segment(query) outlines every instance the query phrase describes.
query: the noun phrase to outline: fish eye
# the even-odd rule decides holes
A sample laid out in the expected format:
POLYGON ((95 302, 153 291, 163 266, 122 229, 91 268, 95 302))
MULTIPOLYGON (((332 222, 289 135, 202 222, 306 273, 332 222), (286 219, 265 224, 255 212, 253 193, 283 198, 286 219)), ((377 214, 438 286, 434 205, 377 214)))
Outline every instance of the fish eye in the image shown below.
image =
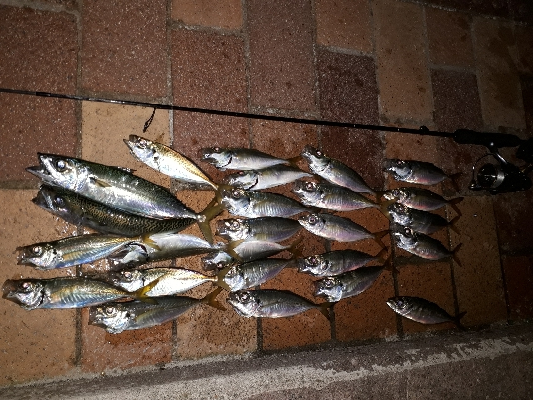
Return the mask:
POLYGON ((148 144, 146 140, 142 138, 138 140, 137 145, 139 148, 144 149, 146 148, 148 144))
POLYGON ((56 168, 59 172, 63 172, 67 167, 67 163, 63 160, 60 159, 55 162, 55 166, 56 168))
POLYGON ((42 247, 40 246, 34 246, 31 250, 34 255, 41 255, 43 251, 42 247))
POLYGON ((237 189, 232 191, 232 197, 236 199, 237 199, 241 198, 244 194, 245 193, 241 190, 240 190, 237 189))
POLYGON ((313 225, 317 223, 319 219, 316 215, 312 214, 310 215, 309 215, 307 219, 309 223, 313 225))
POLYGON ((218 147, 214 147, 213 150, 213 152, 218 153, 222 152, 220 151, 222 150, 218 147))
POLYGON ((236 229, 238 229, 240 227, 240 223, 236 220, 234 220, 233 222, 232 220, 231 227, 231 228, 236 229))
POLYGON ((318 258, 315 256, 310 256, 305 260, 309 263, 307 264, 316 265, 318 264, 318 258))
POLYGON ((126 271, 122 273, 123 277, 128 280, 131 280, 133 276, 133 275, 130 271, 126 271))
POLYGON ((312 182, 306 182, 305 189, 310 192, 315 190, 316 186, 316 184, 312 182))
POLYGON ((109 315, 113 314, 115 312, 115 308, 109 306, 105 308, 105 313, 109 315))
POLYGON ((330 278, 327 278, 322 281, 322 283, 323 287, 327 288, 331 288, 335 286, 335 282, 334 280, 330 278))
POLYGON ((24 292, 28 293, 32 291, 33 285, 29 282, 22 282, 20 286, 20 289, 24 292))
POLYGON ((406 303, 404 301, 400 300, 399 300, 396 302, 396 306, 400 309, 404 309, 406 307, 406 303))
POLYGON ((53 201, 55 205, 61 207, 63 206, 65 202, 63 198, 59 196, 56 196, 53 201))

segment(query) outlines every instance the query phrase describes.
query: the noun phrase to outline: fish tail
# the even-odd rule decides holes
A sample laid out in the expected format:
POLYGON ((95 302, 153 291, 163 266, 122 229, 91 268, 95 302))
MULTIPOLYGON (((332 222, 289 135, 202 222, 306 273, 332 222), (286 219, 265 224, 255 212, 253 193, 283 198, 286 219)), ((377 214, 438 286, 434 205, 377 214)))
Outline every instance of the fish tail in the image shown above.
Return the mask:
POLYGON ((393 272, 399 273, 399 269, 392 263, 392 257, 391 259, 392 253, 390 255, 387 248, 383 248, 376 256, 378 259, 378 261, 384 265, 386 270, 393 272))
POLYGON ((141 236, 141 242, 154 249, 160 251, 158 250, 162 250, 152 238, 150 234, 145 234, 141 236))
POLYGON ((461 319, 465 316, 466 312, 465 310, 464 312, 460 312, 459 314, 454 317, 454 323, 460 330, 465 331, 466 329, 460 322, 461 319))
POLYGON ((230 265, 225 267, 216 274, 217 279, 215 282, 216 285, 220 287, 220 288, 229 291, 227 292, 231 292, 231 288, 229 286, 224 280, 225 277, 232 267, 232 265, 230 265))
POLYGON ((462 266, 462 265, 457 255, 457 251, 459 250, 462 245, 462 243, 459 243, 452 251, 452 258, 461 268, 462 266))
POLYGON ((214 242, 213 234, 209 223, 213 219, 224 210, 220 204, 215 204, 216 196, 207 207, 200 213, 200 217, 197 222, 200 229, 204 237, 208 243, 213 244, 214 242))
POLYGON ((298 163, 304 158, 300 155, 293 157, 286 160, 290 165, 295 167, 298 168, 299 168, 298 163))
POLYGON ((320 308, 317 309, 330 321, 332 320, 333 308, 336 303, 337 302, 324 302, 316 305, 320 308))
POLYGON ((159 278, 151 282, 147 285, 131 293, 135 299, 137 299, 149 304, 158 304, 156 299, 148 296, 146 294, 156 286, 159 282, 162 277, 159 277, 159 278))
POLYGON ((303 246, 299 246, 302 242, 304 237, 300 237, 293 242, 287 250, 291 253, 291 259, 295 259, 301 257, 303 253, 303 246))
POLYGON ((394 199, 384 201, 378 203, 379 205, 378 209, 383 213, 383 215, 387 217, 388 219, 392 221, 390 214, 388 210, 388 207, 396 202, 396 198, 392 198, 394 199))
POLYGON ((245 241, 246 240, 240 239, 242 240, 233 241, 227 244, 224 250, 227 253, 235 259, 241 261, 243 261, 242 257, 235 251, 235 248, 245 241))
POLYGON ((454 210, 460 217, 462 214, 458 207, 456 206, 465 198, 463 197, 456 197, 456 198, 449 200, 448 203, 454 210))
POLYGON ((381 246, 382 249, 386 249, 386 247, 384 243, 383 244, 382 239, 387 233, 388 235, 389 231, 387 228, 386 230, 380 231, 373 234, 373 238, 376 242, 377 244, 381 246))
POLYGON ((202 301, 215 308, 224 311, 227 309, 220 303, 215 299, 222 290, 221 286, 207 295, 202 299, 202 301))
POLYGON ((457 229, 456 224, 460 217, 460 215, 458 215, 455 217, 450 221, 448 227, 449 225, 450 229, 454 231, 455 233, 460 234, 459 230, 457 229))

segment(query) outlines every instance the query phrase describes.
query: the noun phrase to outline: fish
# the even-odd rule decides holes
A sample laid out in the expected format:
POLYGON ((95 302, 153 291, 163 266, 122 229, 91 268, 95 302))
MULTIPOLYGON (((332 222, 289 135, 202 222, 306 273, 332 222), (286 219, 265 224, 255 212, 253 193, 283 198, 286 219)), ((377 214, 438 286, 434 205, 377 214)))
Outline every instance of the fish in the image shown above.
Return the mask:
POLYGON ((306 177, 311 177, 312 175, 303 171, 296 167, 282 164, 278 164, 264 169, 256 170, 239 171, 235 173, 228 175, 223 179, 222 183, 228 185, 241 188, 248 190, 260 190, 278 186, 293 182, 298 179, 306 177))
POLYGON ((31 200, 34 204, 74 225, 87 227, 101 233, 131 237, 150 233, 167 232, 179 232, 197 221, 193 218, 161 219, 148 218, 128 213, 105 205, 80 195, 72 191, 55 186, 42 184, 36 197, 31 200))
POLYGON ((113 285, 122 289, 128 292, 134 292, 152 283, 150 290, 146 291, 146 296, 151 297, 168 296, 183 293, 204 283, 211 282, 224 288, 228 287, 223 280, 222 271, 219 275, 209 276, 205 275, 198 272, 182 268, 152 268, 141 270, 127 270, 109 273, 108 278, 113 285))
POLYGON ((133 293, 128 292, 103 281, 81 277, 58 277, 60 278, 40 279, 31 279, 9 280, 5 281, 3 287, 3 297, 18 304, 23 308, 27 310, 31 310, 39 308, 78 308, 87 307, 121 299, 136 298, 145 301, 149 301, 145 293, 151 287, 144 287, 133 293))
POLYGON ((227 301, 240 316, 246 317, 273 318, 288 317, 313 309, 319 310, 326 318, 330 319, 330 310, 333 304, 329 303, 316 304, 310 301, 305 298, 288 291, 268 289, 263 289, 259 290, 243 290, 229 293, 227 301))
POLYGON ((222 289, 218 288, 201 299, 184 296, 169 296, 159 297, 156 303, 152 304, 136 300, 124 303, 109 303, 98 306, 94 306, 89 309, 89 324, 102 327, 108 332, 112 334, 117 334, 129 330, 134 330, 148 328, 174 320, 192 308, 202 304, 207 304, 213 307, 222 310, 226 309, 215 299, 222 289))
POLYGON ((385 267, 383 266, 367 266, 335 276, 323 278, 315 282, 315 296, 324 296, 328 302, 337 302, 342 299, 355 296, 361 293, 370 287, 380 275, 385 267))
POLYGON ((310 181, 297 181, 294 185, 292 191, 299 197, 302 204, 307 206, 336 211, 349 211, 373 207, 378 209, 379 205, 362 195, 347 188, 333 184, 322 183, 318 183, 310 181))
POLYGON ((458 197, 448 200, 436 193, 424 188, 408 187, 401 187, 403 188, 394 189, 383 192, 382 195, 386 200, 394 200, 401 204, 414 209, 426 211, 432 211, 443 207, 446 205, 450 205, 455 210, 458 215, 462 215, 456 205, 463 200, 463 197, 458 197))
POLYGON ((462 244, 457 245, 453 250, 449 250, 439 241, 425 234, 414 232, 411 228, 403 227, 400 225, 395 225, 391 227, 391 234, 394 238, 398 247, 422 258, 432 260, 438 260, 451 257, 458 265, 462 265, 456 255, 456 254, 462 244))
POLYGON ((233 170, 255 170, 262 169, 281 164, 290 164, 291 161, 275 157, 266 153, 254 149, 238 148, 226 148, 215 147, 211 148, 202 148, 200 151, 202 161, 204 161, 212 165, 223 172, 228 169, 233 170))
POLYGON ((18 265, 30 265, 39 270, 49 270, 69 267, 86 263, 90 263, 106 257, 128 244, 135 243, 145 251, 148 246, 158 247, 148 236, 130 237, 119 237, 108 235, 91 234, 89 235, 75 236, 49 242, 43 242, 17 248, 19 252, 18 261, 18 265))
POLYGON ((419 297, 401 296, 397 296, 387 300, 387 305, 396 313, 404 317, 423 324, 437 324, 446 322, 450 322, 463 329, 460 324, 460 320, 467 312, 462 312, 456 316, 452 316, 436 304, 428 300, 419 297))
POLYGON ((202 267, 205 271, 220 270, 235 264, 239 262, 238 260, 223 250, 219 250, 201 258, 202 267))
POLYGON ((217 221, 216 235, 220 236, 225 239, 232 241, 243 240, 254 240, 280 242, 290 238, 303 228, 296 220, 287 218, 277 217, 259 217, 246 219, 240 218, 234 218, 224 219, 217 221))
POLYGON ((49 154, 38 153, 40 165, 27 168, 26 170, 40 178, 47 183, 70 190, 96 201, 132 214, 158 219, 177 218, 191 218, 201 221, 205 221, 205 216, 197 213, 187 207, 167 189, 134 175, 129 169, 114 167, 65 156, 49 154))
POLYGON ((157 247, 142 247, 134 243, 127 244, 120 250, 110 255, 108 258, 114 269, 134 268, 150 262, 162 261, 177 258, 181 258, 219 251, 219 245, 212 245, 206 241, 198 237, 193 235, 174 233, 159 233, 150 235, 150 239, 154 242, 157 247))
POLYGON ((128 147, 131 153, 136 159, 163 174, 182 182, 207 186, 216 191, 218 186, 188 158, 171 148, 163 144, 135 135, 130 135, 128 139, 123 140, 128 147))
POLYGON ((316 235, 330 240, 334 240, 340 242, 351 242, 366 239, 374 239, 383 249, 385 246, 381 239, 388 231, 383 231, 375 233, 371 233, 363 227, 359 225, 347 218, 324 213, 311 213, 300 216, 298 219, 299 223, 308 231, 316 235))
POLYGON ((447 175, 444 171, 433 164, 432 163, 412 160, 386 159, 384 162, 384 171, 390 173, 395 180, 405 182, 426 185, 435 185, 448 178, 453 178, 447 175))
POLYGON ((280 194, 264 192, 247 191, 240 188, 225 187, 220 190, 220 202, 232 215, 251 218, 272 216, 270 217, 289 217, 308 210, 308 209, 295 200, 280 194))
POLYGON ((247 289, 263 284, 277 275, 290 264, 294 262, 294 260, 281 259, 275 258, 267 258, 231 266, 223 278, 224 282, 228 285, 231 292, 247 289))
POLYGON ((436 232, 445 227, 449 227, 457 233, 459 233, 455 225, 459 218, 458 215, 449 222, 444 218, 439 215, 425 211, 413 209, 398 203, 393 203, 388 206, 383 208, 382 211, 387 218, 392 222, 408 227, 415 231, 429 235, 436 232))
POLYGON ((387 260, 387 249, 382 249, 376 256, 372 256, 366 253, 355 250, 340 250, 332 251, 321 254, 313 255, 303 258, 297 260, 298 267, 300 272, 307 273, 319 277, 334 276, 363 267, 368 263, 374 261, 378 261, 384 264, 387 260))
POLYGON ((358 173, 340 161, 327 156, 321 151, 307 144, 302 151, 301 156, 306 159, 312 172, 329 182, 349 189, 355 192, 375 194, 375 191, 370 188, 358 173))
POLYGON ((275 255, 286 250, 293 254, 293 257, 297 257, 300 253, 299 244, 302 242, 303 238, 299 238, 289 245, 283 245, 275 242, 252 240, 241 240, 228 243, 224 250, 228 253, 235 259, 246 262, 268 257, 275 255))

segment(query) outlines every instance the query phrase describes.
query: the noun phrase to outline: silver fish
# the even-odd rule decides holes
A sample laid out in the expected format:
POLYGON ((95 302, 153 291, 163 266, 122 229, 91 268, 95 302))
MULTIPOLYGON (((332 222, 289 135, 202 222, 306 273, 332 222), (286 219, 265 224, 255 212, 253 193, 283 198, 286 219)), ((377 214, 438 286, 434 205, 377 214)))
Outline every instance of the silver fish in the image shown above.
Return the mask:
POLYGON ((212 148, 206 148, 200 149, 202 160, 211 164, 221 171, 225 171, 226 169, 241 170, 251 170, 262 169, 280 164, 289 164, 289 161, 275 157, 260 151, 254 149, 238 148, 225 148, 216 147, 212 148))
POLYGON ((295 200, 279 194, 263 192, 248 191, 238 188, 225 187, 220 190, 221 204, 233 215, 251 218, 271 216, 274 217, 289 217, 307 210, 304 206, 295 200))
POLYGON ((78 308, 96 305, 116 300, 130 298, 136 298, 141 299, 146 298, 144 291, 148 288, 141 288, 137 293, 130 293, 122 289, 115 287, 108 283, 101 281, 87 278, 69 277, 60 277, 62 278, 42 279, 31 279, 9 280, 4 283, 3 290, 4 295, 3 297, 16 303, 26 310, 31 310, 39 308, 78 308))
POLYGON ((317 183, 310 181, 299 181, 295 183, 292 191, 299 197, 301 202, 306 206, 310 206, 325 209, 337 211, 348 211, 372 207, 376 208, 380 206, 360 194, 341 186, 331 184, 317 183))
POLYGON ((201 185, 207 185, 213 190, 217 190, 218 186, 214 183, 190 160, 178 152, 163 144, 135 135, 130 135, 128 139, 124 139, 124 143, 128 146, 132 155, 138 160, 152 168, 166 175, 183 182, 201 185))
POLYGON ((235 310, 238 314, 244 317, 262 317, 275 318, 292 316, 306 311, 312 309, 317 309, 325 316, 329 319, 329 313, 330 303, 315 304, 308 300, 291 292, 278 290, 262 289, 264 290, 242 291, 233 292, 228 295, 227 301, 235 310))
POLYGON ((229 286, 231 292, 247 289, 260 285, 271 279, 277 275, 289 264, 295 261, 294 260, 267 258, 236 265, 232 266, 222 280, 229 286))
POLYGON ((383 193, 383 197, 388 200, 393 200, 408 207, 425 211, 432 211, 440 208, 449 205, 460 215, 461 214, 459 210, 455 205, 464 199, 461 196, 453 199, 447 200, 441 196, 427 189, 411 187, 403 187, 396 189, 390 190, 383 193))
POLYGON ((439 183, 448 178, 448 175, 443 171, 431 163, 411 160, 388 159, 384 161, 384 170, 392 175, 395 180, 400 181, 425 185, 434 185, 439 183))
POLYGON ((366 253, 355 250, 338 250, 310 256, 303 258, 297 260, 300 272, 308 273, 314 276, 324 277, 337 275, 363 267, 368 263, 374 261, 385 263, 387 250, 383 248, 376 256, 372 256, 366 253))
POLYGON ((305 177, 311 177, 312 175, 292 166, 280 164, 259 170, 240 171, 229 175, 224 178, 223 183, 229 185, 249 190, 258 190, 270 188, 293 182, 298 179, 305 177))
POLYGON ((324 213, 309 213, 298 218, 299 223, 308 231, 318 236, 331 240, 335 240, 341 242, 350 242, 357 241, 369 238, 374 240, 383 248, 385 247, 380 238, 385 235, 387 231, 372 233, 365 229, 365 228, 346 218, 324 213))
POLYGON ((201 258, 202 266, 205 271, 210 271, 219 269, 219 270, 229 266, 233 265, 238 262, 237 259, 232 256, 223 250, 219 250, 201 258))
POLYGON ((459 216, 456 217, 449 222, 444 218, 436 214, 425 211, 413 209, 398 203, 395 203, 390 205, 382 210, 385 215, 391 221, 406 227, 408 227, 417 232, 423 233, 428 235, 448 226, 456 232, 458 233, 455 224, 458 220, 459 216))
POLYGON ((454 317, 450 315, 444 310, 436 304, 425 299, 417 297, 401 296, 397 296, 387 300, 387 305, 396 313, 404 317, 423 324, 437 324, 447 322, 451 322, 462 329, 459 320, 467 313, 464 312, 454 317))
POLYGON ((422 258, 432 260, 439 260, 445 258, 451 257, 460 265, 459 259, 456 256, 456 251, 460 248, 460 244, 451 251, 446 248, 441 242, 425 234, 414 232, 412 229, 400 225, 391 227, 391 234, 396 239, 396 243, 398 247, 422 258))
POLYGON ((307 161, 312 172, 318 175, 329 182, 335 184, 345 187, 355 192, 375 194, 375 192, 370 188, 359 174, 338 160, 328 157, 321 151, 307 144, 301 154, 307 161))
POLYGON ((376 266, 374 267, 364 267, 335 276, 324 278, 316 282, 315 296, 323 296, 330 302, 336 302, 342 299, 358 295, 370 287, 380 275, 384 268, 383 266, 376 266))
POLYGON ((216 296, 220 293, 220 288, 201 299, 183 296, 173 296, 159 297, 155 303, 151 304, 141 301, 136 301, 124 303, 109 303, 99 306, 92 307, 89 311, 89 324, 103 327, 108 332, 114 334, 120 333, 127 330, 134 330, 146 328, 162 324, 175 319, 193 307, 206 303, 218 309, 224 310, 224 307, 216 300, 216 296))
POLYGON ((154 242, 147 237, 138 237, 134 238, 126 237, 119 237, 108 235, 91 234, 71 237, 66 238, 55 241, 38 243, 17 248, 19 252, 18 265, 30 265, 39 270, 48 270, 68 267, 81 264, 93 262, 106 257, 129 244, 135 243, 144 251, 150 246, 156 246, 154 242))
POLYGON ((205 216, 196 213, 188 208, 164 187, 155 184, 132 174, 130 170, 105 165, 65 156, 39 153, 40 166, 27 168, 27 171, 39 177, 45 182, 71 190, 93 200, 136 215, 162 219, 171 218, 193 218, 201 221, 205 221, 205 216))
POLYGON ((302 228, 298 221, 292 219, 277 217, 260 217, 247 219, 237 218, 225 219, 217 221, 217 225, 216 234, 225 239, 233 241, 242 240, 255 240, 281 242, 291 237, 295 234, 302 228))
POLYGON ((246 240, 246 241, 241 240, 234 242, 230 242, 226 247, 225 251, 231 255, 236 259, 245 262, 264 258, 272 256, 286 250, 293 254, 299 254, 298 246, 303 239, 301 238, 288 245, 283 245, 275 242, 251 240, 251 241, 246 240))

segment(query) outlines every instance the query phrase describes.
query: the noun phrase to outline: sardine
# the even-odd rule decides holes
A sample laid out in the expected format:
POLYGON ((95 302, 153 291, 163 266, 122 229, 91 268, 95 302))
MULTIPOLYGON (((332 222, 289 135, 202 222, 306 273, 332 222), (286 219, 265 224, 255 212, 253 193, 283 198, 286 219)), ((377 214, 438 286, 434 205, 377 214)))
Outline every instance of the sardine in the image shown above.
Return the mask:
POLYGON ((140 301, 136 301, 124 303, 109 303, 104 305, 92 307, 89 311, 89 324, 103 327, 108 332, 114 334, 120 333, 127 330, 133 330, 147 328, 165 323, 174 320, 190 309, 204 303, 221 310, 226 309, 215 299, 222 289, 218 288, 203 298, 199 299, 183 296, 175 296, 159 297, 155 304, 150 304, 140 301))
POLYGON ((138 291, 134 293, 130 293, 122 289, 115 287, 108 283, 101 281, 87 278, 71 277, 59 277, 61 278, 41 279, 31 279, 9 280, 4 283, 3 290, 3 297, 16 303, 26 310, 31 310, 39 308, 79 308, 102 304, 111 301, 122 299, 131 298, 146 299, 145 291, 150 288, 142 288, 138 291))
POLYGON ((344 187, 332 184, 318 183, 310 181, 299 181, 295 183, 292 191, 299 197, 301 202, 306 206, 310 206, 325 209, 337 211, 348 211, 372 207, 376 208, 380 206, 362 195, 344 187))
POLYGON ((459 202, 463 200, 463 197, 458 197, 453 199, 447 200, 438 194, 427 189, 412 187, 403 187, 396 189, 390 190, 383 193, 383 197, 388 200, 393 200, 408 207, 425 211, 432 211, 440 208, 449 205, 460 215, 462 214, 456 206, 459 202))
POLYGON ((200 221, 205 220, 205 216, 196 213, 188 208, 164 187, 155 184, 132 174, 130 170, 105 165, 74 158, 64 156, 39 153, 40 166, 27 168, 27 171, 37 176, 47 183, 65 188, 96 201, 132 214, 159 219, 174 218, 193 218, 200 221))
POLYGON ((435 185, 450 177, 445 172, 431 163, 411 160, 388 159, 384 161, 384 170, 392 175, 395 180, 400 181, 425 185, 435 185))
POLYGON ((314 276, 322 277, 339 275, 343 273, 363 267, 369 262, 376 261, 384 263, 388 260, 386 259, 387 249, 382 249, 376 256, 372 256, 366 253, 355 250, 338 250, 310 256, 303 258, 297 260, 300 272, 308 273, 314 276))
POLYGON ((326 318, 330 318, 329 311, 333 304, 329 303, 316 304, 304 298, 288 291, 263 289, 264 290, 242 291, 233 292, 228 295, 227 301, 235 310, 238 314, 244 317, 262 317, 275 318, 292 316, 306 311, 312 309, 318 309, 326 318))
POLYGON ((213 182, 190 160, 178 152, 167 146, 135 135, 130 135, 128 139, 124 139, 124 143, 128 146, 132 155, 138 160, 144 163, 150 167, 166 175, 183 182, 210 186, 213 190, 217 190, 217 185, 213 182))
POLYGON ((274 217, 289 217, 307 210, 308 209, 295 200, 279 194, 264 192, 247 191, 239 188, 225 187, 220 190, 220 203, 233 215, 251 218, 271 216, 274 217))
POLYGON ((229 175, 225 177, 222 183, 236 187, 242 188, 248 190, 258 190, 270 188, 293 182, 298 179, 306 177, 311 177, 312 175, 303 171, 296 167, 281 164, 258 170, 240 171, 229 175))
POLYGON ((307 144, 301 154, 307 161, 312 172, 318 175, 327 181, 347 188, 355 192, 364 193, 375 193, 366 183, 362 177, 355 171, 338 160, 328 157, 321 151, 307 144))
POLYGON ((439 215, 425 211, 413 209, 398 203, 394 203, 381 210, 390 221, 412 229, 416 232, 424 233, 429 235, 441 229, 449 226, 453 230, 458 233, 457 229, 454 224, 458 221, 459 217, 458 215, 449 222, 444 218, 439 215))
POLYGON ((149 237, 119 237, 108 235, 91 234, 87 235, 75 236, 62 239, 55 241, 38 243, 17 248, 19 252, 18 261, 18 265, 30 265, 39 270, 48 270, 60 268, 64 268, 76 265, 93 262, 106 257, 128 244, 135 243, 146 252, 148 246, 158 247, 149 237))
POLYGON ((202 274, 198 272, 182 268, 152 268, 141 270, 130 270, 115 272, 108 275, 113 285, 129 292, 134 292, 152 283, 151 289, 146 292, 146 296, 151 297, 168 296, 183 293, 204 283, 211 282, 227 289, 227 285, 223 281, 221 275, 209 276, 202 274))
POLYGON ((347 218, 324 213, 309 213, 298 218, 299 223, 308 231, 316 235, 330 240, 334 240, 340 242, 350 242, 357 241, 369 238, 374 240, 383 248, 385 247, 381 239, 388 232, 386 231, 371 233, 363 227, 359 225, 347 218))
POLYGON ((251 288, 262 284, 273 278, 277 275, 289 264, 294 262, 294 260, 267 258, 232 266, 227 272, 223 278, 224 281, 229 287, 232 292, 251 288))
POLYGON ((461 265, 456 255, 457 250, 460 248, 461 243, 451 251, 446 248, 441 242, 425 234, 414 232, 412 229, 399 225, 397 226, 391 227, 391 235, 396 239, 396 243, 398 247, 422 258, 432 260, 438 260, 451 257, 456 261, 458 265, 461 265))
POLYGON ((396 313, 404 317, 423 324, 437 324, 447 322, 451 322, 461 329, 462 327, 459 321, 467 312, 464 312, 454 317, 450 315, 444 310, 436 304, 425 299, 417 297, 401 296, 397 296, 387 300, 387 305, 396 313))
POLYGON ((336 302, 342 299, 358 295, 370 287, 380 275, 384 268, 383 266, 374 266, 370 267, 364 267, 335 276, 331 277, 326 277, 315 282, 316 287, 315 296, 324 296, 328 302, 336 302))
POLYGON ((200 150, 201 154, 202 160, 214 166, 219 170, 224 171, 228 169, 235 170, 253 170, 262 169, 281 164, 289 164, 290 160, 281 159, 254 149, 238 148, 223 148, 215 147, 213 148, 204 148, 200 150))
POLYGON ((255 240, 281 242, 291 237, 295 234, 302 228, 298 221, 289 218, 273 217, 260 217, 247 219, 237 218, 224 219, 217 221, 217 225, 216 234, 225 239, 233 241, 242 240, 255 240))
POLYGON ((92 200, 68 190, 56 186, 42 185, 37 196, 33 199, 33 203, 70 223, 87 227, 102 233, 113 234, 131 237, 149 233, 164 232, 179 232, 197 221, 191 218, 167 219, 155 219, 136 215, 121 211, 92 200))

